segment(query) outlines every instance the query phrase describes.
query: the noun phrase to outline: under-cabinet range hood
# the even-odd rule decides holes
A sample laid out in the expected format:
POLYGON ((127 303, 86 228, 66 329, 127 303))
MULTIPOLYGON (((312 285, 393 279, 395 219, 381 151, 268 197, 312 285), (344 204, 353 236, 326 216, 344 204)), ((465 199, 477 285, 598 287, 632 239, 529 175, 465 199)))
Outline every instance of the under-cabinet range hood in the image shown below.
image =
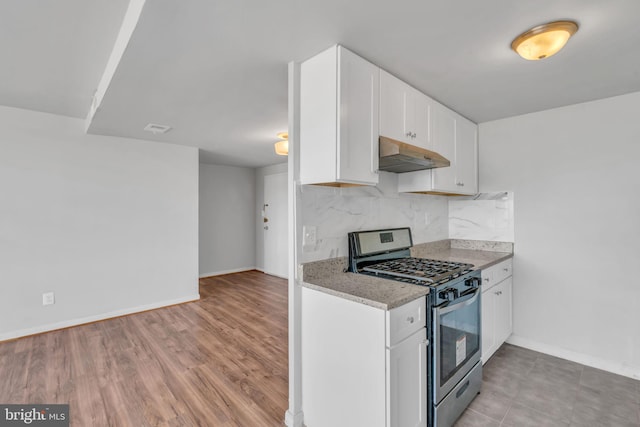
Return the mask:
POLYGON ((450 166, 450 161, 438 153, 419 147, 408 144, 386 137, 380 136, 379 141, 379 170, 384 171, 398 173, 437 168, 450 166))

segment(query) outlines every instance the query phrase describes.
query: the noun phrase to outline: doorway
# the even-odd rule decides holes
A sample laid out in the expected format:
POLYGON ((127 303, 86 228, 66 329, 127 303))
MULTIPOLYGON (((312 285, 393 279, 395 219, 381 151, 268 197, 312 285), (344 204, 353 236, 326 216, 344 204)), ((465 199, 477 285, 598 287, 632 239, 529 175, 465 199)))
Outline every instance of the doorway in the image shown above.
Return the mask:
POLYGON ((288 278, 288 255, 287 238, 288 234, 287 225, 287 208, 288 204, 287 189, 288 174, 285 172, 264 176, 264 184, 263 229, 264 241, 264 272, 268 274, 284 278, 288 278))

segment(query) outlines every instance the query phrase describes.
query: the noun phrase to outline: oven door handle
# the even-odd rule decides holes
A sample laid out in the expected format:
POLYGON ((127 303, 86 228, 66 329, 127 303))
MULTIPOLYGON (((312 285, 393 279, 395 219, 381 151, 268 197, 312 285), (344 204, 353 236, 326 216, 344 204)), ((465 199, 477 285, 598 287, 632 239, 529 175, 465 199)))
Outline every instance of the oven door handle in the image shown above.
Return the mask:
POLYGON ((448 313, 459 309, 466 306, 473 304, 478 298, 480 294, 480 290, 476 288, 474 296, 462 302, 452 305, 448 305, 444 307, 435 307, 436 312, 440 315, 448 313))

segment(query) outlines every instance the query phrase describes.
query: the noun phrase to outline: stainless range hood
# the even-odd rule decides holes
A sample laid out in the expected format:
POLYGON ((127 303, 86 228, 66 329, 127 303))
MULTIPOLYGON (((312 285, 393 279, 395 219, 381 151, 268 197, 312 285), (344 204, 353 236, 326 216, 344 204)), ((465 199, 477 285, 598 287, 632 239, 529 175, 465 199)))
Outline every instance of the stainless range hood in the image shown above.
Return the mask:
POLYGON ((386 137, 380 136, 379 141, 379 170, 390 172, 399 173, 450 166, 450 161, 438 153, 419 147, 411 145, 386 137))

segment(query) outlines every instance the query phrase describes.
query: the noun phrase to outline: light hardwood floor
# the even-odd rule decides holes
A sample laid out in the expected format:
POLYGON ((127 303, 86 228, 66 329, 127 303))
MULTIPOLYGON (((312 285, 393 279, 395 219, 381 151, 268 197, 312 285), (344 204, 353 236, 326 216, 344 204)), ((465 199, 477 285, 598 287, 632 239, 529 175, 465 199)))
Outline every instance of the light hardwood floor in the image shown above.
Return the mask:
POLYGON ((281 426, 287 403, 288 386, 287 333, 287 284, 285 280, 252 271, 200 280, 201 301, 170 307, 0 343, 0 403, 70 403, 71 426, 221 426, 281 426))

